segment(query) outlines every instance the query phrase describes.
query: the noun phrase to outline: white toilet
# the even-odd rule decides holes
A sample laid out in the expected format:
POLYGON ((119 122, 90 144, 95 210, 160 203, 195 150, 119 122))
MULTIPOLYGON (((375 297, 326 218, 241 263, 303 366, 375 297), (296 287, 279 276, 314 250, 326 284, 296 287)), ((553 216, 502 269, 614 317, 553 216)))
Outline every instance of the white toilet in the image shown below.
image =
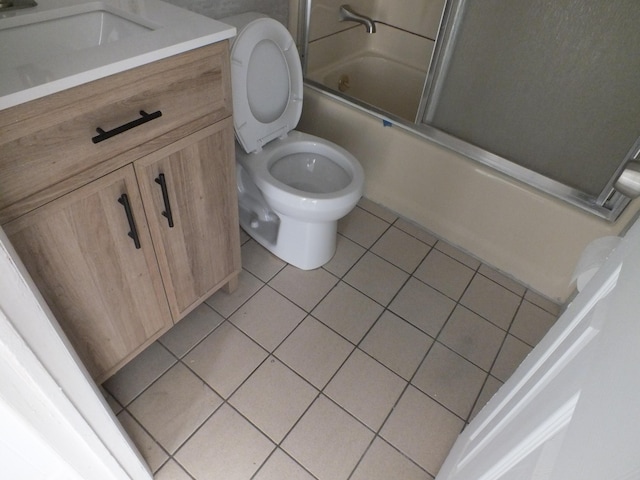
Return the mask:
POLYGON ((308 270, 320 267, 330 260, 335 253, 338 221, 355 207, 363 192, 364 172, 356 158, 342 148, 326 140, 294 130, 300 118, 303 98, 303 82, 301 65, 296 46, 287 29, 277 21, 257 13, 247 13, 220 20, 236 27, 238 32, 231 49, 231 70, 235 133, 239 145, 236 149, 238 194, 241 227, 257 241, 277 256, 300 269, 308 270))

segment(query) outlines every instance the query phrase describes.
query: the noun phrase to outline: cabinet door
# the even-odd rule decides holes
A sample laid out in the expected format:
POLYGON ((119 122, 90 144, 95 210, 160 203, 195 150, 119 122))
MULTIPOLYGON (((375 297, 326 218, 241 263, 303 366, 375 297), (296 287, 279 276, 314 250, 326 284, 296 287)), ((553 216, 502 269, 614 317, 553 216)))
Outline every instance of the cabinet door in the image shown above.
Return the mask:
POLYGON ((6 232, 30 274, 87 368, 97 381, 101 381, 172 324, 170 315, 132 166, 127 166, 118 170, 33 211, 5 225, 6 232), (119 200, 126 194, 131 210, 130 216, 138 235, 140 249, 129 235, 132 229, 123 204, 119 200))
POLYGON ((231 119, 226 119, 202 130, 135 162, 136 173, 171 310, 176 321, 226 283, 233 282, 240 269, 239 237, 233 133, 231 119))

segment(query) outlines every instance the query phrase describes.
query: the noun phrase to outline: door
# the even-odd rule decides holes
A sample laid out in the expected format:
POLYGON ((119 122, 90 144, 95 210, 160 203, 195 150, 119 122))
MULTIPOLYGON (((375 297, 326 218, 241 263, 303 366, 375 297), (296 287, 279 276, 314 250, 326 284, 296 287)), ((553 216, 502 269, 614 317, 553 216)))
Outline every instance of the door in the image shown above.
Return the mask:
POLYGON ((640 313, 640 222, 636 222, 619 246, 582 292, 578 295, 548 334, 532 352, 515 373, 460 436, 440 471, 437 480, 524 480, 528 479, 553 480, 628 480, 640 478, 640 451, 638 445, 640 434, 640 313))
POLYGON ((152 337, 172 325, 171 319, 132 166, 127 166, 101 178, 5 225, 4 229, 37 286, 94 379, 100 381, 152 337))
POLYGON ((630 160, 638 157, 640 126, 640 28, 640 10, 635 0, 625 0, 616 2, 536 0, 499 1, 448 0, 429 73, 423 101, 424 114, 419 114, 423 123, 453 136, 450 147, 528 184, 606 218, 615 219, 629 201, 613 191, 614 183, 630 160))
POLYGON ((235 173, 235 159, 232 124, 229 118, 180 140, 171 145, 141 159, 134 164, 162 275, 174 320, 178 320, 224 284, 230 281, 240 270, 239 235, 235 173))

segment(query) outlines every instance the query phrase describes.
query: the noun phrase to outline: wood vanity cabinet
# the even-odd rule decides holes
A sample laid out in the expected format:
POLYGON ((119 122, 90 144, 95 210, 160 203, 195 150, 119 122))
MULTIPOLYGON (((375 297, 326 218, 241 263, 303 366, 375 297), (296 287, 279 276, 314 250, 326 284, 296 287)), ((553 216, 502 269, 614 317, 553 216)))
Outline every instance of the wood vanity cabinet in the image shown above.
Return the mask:
POLYGON ((104 380, 219 288, 234 289, 240 269, 239 238, 227 42, 220 42, 11 108, 0 113, 0 222, 26 267, 92 376, 99 382, 104 380), (138 125, 96 144, 97 128, 108 132, 139 117, 138 125), (144 115, 161 112, 148 122, 144 115))

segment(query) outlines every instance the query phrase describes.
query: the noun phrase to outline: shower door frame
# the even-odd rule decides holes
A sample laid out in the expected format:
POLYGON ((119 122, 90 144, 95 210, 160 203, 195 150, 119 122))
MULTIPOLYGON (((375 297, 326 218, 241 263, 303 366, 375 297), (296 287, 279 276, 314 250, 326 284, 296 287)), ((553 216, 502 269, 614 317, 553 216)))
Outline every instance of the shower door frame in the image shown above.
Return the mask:
POLYGON ((432 57, 428 67, 423 91, 415 120, 413 123, 331 89, 319 83, 306 78, 309 39, 308 35, 311 19, 311 5, 313 0, 300 0, 298 15, 298 32, 297 39, 305 77, 304 82, 309 87, 331 97, 350 104, 363 111, 387 121, 427 140, 447 148, 500 172, 512 178, 581 209, 611 222, 615 221, 630 202, 629 198, 616 191, 613 187, 616 180, 630 160, 640 158, 640 137, 621 162, 618 168, 597 198, 579 190, 571 187, 522 166, 514 162, 447 133, 424 122, 423 118, 431 113, 429 109, 440 90, 447 64, 453 54, 454 46, 454 39, 460 25, 462 14, 466 0, 446 0, 432 57))

